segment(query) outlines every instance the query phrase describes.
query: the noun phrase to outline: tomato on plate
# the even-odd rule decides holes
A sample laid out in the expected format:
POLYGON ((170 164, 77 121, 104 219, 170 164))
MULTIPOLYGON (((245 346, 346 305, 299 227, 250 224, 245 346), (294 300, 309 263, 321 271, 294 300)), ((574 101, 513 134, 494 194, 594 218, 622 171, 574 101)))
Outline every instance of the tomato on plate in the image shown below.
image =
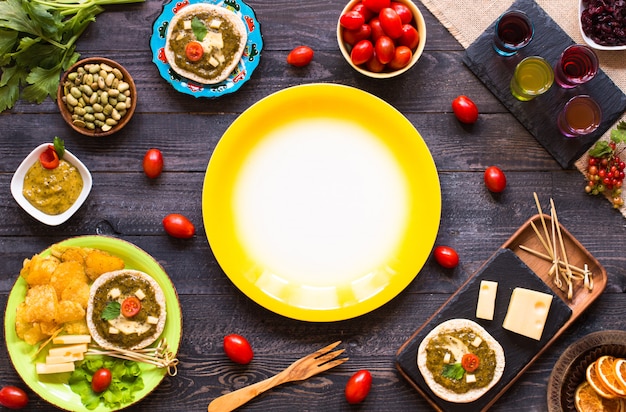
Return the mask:
POLYGON ((444 268, 451 269, 457 266, 459 262, 459 257, 456 251, 452 247, 446 246, 437 246, 434 251, 434 256, 436 261, 444 268))
POLYGON ((361 25, 365 23, 365 19, 362 13, 357 11, 351 10, 340 16, 339 22, 341 26, 349 30, 354 30, 358 29, 361 25))
POLYGON ((351 59, 354 65, 360 65, 367 62, 372 56, 374 52, 374 47, 371 41, 367 40, 361 40, 354 46, 351 52, 351 59))
POLYGON ((368 370, 359 370, 353 375, 351 377, 348 381, 345 388, 345 396, 349 404, 356 404, 362 402, 367 396, 370 391, 372 383, 372 376, 368 370))
POLYGON ((361 27, 355 30, 343 30, 343 40, 348 44, 352 46, 357 43, 361 40, 369 39, 372 33, 372 27, 368 24, 362 24, 361 27))
POLYGON ((411 11, 408 6, 402 3, 396 1, 392 1, 390 6, 395 10, 399 17, 400 17, 403 24, 407 24, 411 22, 413 19, 413 15, 411 11))
POLYGON ((112 375, 110 370, 106 368, 99 368, 94 374, 92 378, 91 384, 93 392, 99 393, 103 392, 110 386, 112 379, 112 375))
POLYGON ((229 334, 224 337, 223 345, 224 351, 228 357, 230 359, 234 362, 241 364, 247 364, 251 362, 254 356, 252 348, 248 341, 243 336, 236 334, 229 334))
POLYGON ((390 7, 388 7, 381 10, 379 15, 380 23, 386 35, 393 39, 401 38, 402 33, 402 21, 400 17, 394 9, 390 7))
POLYGON ((403 68, 409 64, 413 56, 412 50, 405 46, 401 45, 401 46, 396 47, 393 59, 391 61, 387 66, 393 70, 398 70, 403 68))
POLYGON ((378 17, 374 17, 368 23, 371 29, 371 40, 372 42, 376 42, 379 37, 386 35, 381 25, 380 20, 378 17))
POLYGON ((380 63, 385 64, 389 63, 393 58, 395 54, 395 46, 394 42, 390 37, 386 36, 380 36, 377 40, 374 47, 375 47, 376 56, 380 63))
POLYGON ((298 46, 291 50, 286 59, 287 63, 293 66, 298 67, 303 67, 309 64, 312 60, 314 56, 314 52, 313 49, 307 46, 298 46))
POLYGON ((25 407, 28 403, 29 399, 26 393, 21 389, 15 386, 4 386, 0 391, 0 405, 10 409, 21 409, 25 407))
POLYGON ((462 122, 462 123, 471 124, 475 123, 478 119, 479 113, 478 109, 475 103, 468 97, 464 95, 460 95, 452 101, 452 108, 454 113, 458 120, 462 122))
POLYGON ((163 158, 162 154, 160 150, 155 148, 151 148, 145 153, 143 160, 143 168, 144 172, 148 177, 153 179, 159 176, 163 169, 163 158))
POLYGON ((412 50, 416 49, 419 43, 419 32, 410 24, 403 24, 402 29, 402 34, 398 41, 399 45, 403 45, 407 47, 412 50))
POLYGON ((191 41, 186 45, 185 50, 185 54, 188 60, 192 62, 196 62, 200 60, 203 56, 204 52, 202 44, 196 41, 191 41))
POLYGON ((475 371, 480 365, 480 360, 478 356, 472 353, 467 353, 465 354, 464 354, 461 361, 461 365, 465 371, 470 373, 475 371))
POLYGON ((496 193, 500 193, 505 189, 506 185, 506 177, 504 173, 501 169, 496 166, 489 166, 485 171, 484 176, 484 180, 485 184, 489 191, 496 193))
POLYGON ((162 223, 166 232, 171 236, 184 239, 193 237, 195 233, 195 228, 192 222, 186 217, 181 214, 173 213, 168 215, 163 219, 162 223))
POLYGON ((362 2, 365 7, 372 11, 376 13, 379 13, 383 8, 390 7, 391 3, 391 0, 363 0, 362 2))
POLYGON ((131 318, 135 316, 140 312, 141 308, 141 301, 135 296, 129 296, 122 302, 121 307, 121 312, 123 316, 127 318, 131 318))
POLYGON ((53 145, 48 145, 45 151, 40 154, 39 159, 42 166, 47 169, 54 169, 59 166, 60 160, 58 155, 53 145))

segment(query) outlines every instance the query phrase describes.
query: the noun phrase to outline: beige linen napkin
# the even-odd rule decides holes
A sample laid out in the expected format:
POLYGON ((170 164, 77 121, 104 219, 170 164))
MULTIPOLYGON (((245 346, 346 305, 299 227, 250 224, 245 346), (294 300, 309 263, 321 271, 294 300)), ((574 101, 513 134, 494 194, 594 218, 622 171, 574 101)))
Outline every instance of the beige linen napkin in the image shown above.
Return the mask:
MULTIPOLYGON (((476 0, 469 2, 461 2, 457 0, 420 0, 423 4, 449 31, 460 43, 465 48, 469 47, 484 31, 501 14, 511 6, 514 0, 476 0)), ((537 0, 536 2, 576 43, 584 43, 579 27, 579 0, 537 0)), ((596 50, 600 60, 600 67, 622 91, 626 92, 626 51, 604 51, 596 50)), ((587 155, 576 161, 576 167, 583 173, 586 168, 587 155)), ((601 139, 609 139, 611 127, 601 139)), ((619 209, 626 218, 626 206, 619 209)), ((626 120, 626 114, 621 120, 626 120)))

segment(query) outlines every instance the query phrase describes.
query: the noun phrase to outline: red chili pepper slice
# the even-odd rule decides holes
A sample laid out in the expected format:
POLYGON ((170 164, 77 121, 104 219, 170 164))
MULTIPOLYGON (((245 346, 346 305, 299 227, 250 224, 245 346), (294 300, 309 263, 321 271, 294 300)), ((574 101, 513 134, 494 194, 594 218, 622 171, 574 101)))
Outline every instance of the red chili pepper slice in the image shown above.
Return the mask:
POLYGON ((47 169, 53 169, 59 166, 59 161, 60 163, 59 157, 53 145, 49 145, 47 149, 39 155, 39 160, 42 166, 47 169))

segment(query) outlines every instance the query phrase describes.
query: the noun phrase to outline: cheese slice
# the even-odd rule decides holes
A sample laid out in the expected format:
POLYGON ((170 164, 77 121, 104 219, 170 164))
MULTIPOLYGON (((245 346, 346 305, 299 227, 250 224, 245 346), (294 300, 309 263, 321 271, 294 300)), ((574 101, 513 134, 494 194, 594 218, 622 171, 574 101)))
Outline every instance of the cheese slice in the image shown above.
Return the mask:
POLYGON ((45 363, 48 364, 53 364, 66 363, 83 360, 84 358, 84 354, 82 353, 75 353, 70 355, 64 356, 53 356, 47 355, 45 363))
POLYGON ((87 344, 83 343, 84 344, 80 344, 70 345, 52 348, 49 350, 48 355, 53 357, 60 356, 70 356, 81 353, 85 353, 87 350, 87 344))
POLYGON ((69 344, 90 343, 91 341, 91 335, 61 335, 54 338, 53 341, 54 344, 69 344))
POLYGON ((536 340, 540 340, 542 335, 550 308, 553 296, 545 293, 518 287, 514 289, 510 300, 508 309, 503 324, 503 328, 522 335, 536 340))
POLYGON ((73 361, 68 363, 51 364, 41 363, 36 363, 36 368, 37 374, 52 374, 57 373, 70 372, 74 371, 75 367, 73 361))
POLYGON ((493 320, 495 308, 495 304, 498 282, 485 280, 482 280, 480 284, 479 292, 476 310, 476 317, 480 319, 493 320))

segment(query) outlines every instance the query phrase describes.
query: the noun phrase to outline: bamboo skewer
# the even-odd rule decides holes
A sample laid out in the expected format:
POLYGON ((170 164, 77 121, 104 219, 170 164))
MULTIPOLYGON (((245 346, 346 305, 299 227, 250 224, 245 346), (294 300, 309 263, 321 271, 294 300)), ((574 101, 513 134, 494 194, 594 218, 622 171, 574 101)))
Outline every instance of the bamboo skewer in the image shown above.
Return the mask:
POLYGON ((177 375, 177 365, 179 362, 169 350, 166 340, 162 339, 157 346, 157 347, 133 350, 119 349, 103 349, 96 347, 90 347, 86 353, 86 355, 105 355, 115 357, 122 359, 146 363, 162 368, 167 368, 168 375, 173 376, 177 375))
MULTIPOLYGON (((553 261, 551 257, 545 254, 524 245, 519 245, 519 248, 525 251, 543 259, 551 262, 553 261)), ((571 270, 580 275, 584 276, 586 271, 589 272, 587 267, 587 269, 580 268, 574 265, 570 265, 571 270)), ((559 260, 558 263, 561 265, 565 265, 564 261, 559 260)))

